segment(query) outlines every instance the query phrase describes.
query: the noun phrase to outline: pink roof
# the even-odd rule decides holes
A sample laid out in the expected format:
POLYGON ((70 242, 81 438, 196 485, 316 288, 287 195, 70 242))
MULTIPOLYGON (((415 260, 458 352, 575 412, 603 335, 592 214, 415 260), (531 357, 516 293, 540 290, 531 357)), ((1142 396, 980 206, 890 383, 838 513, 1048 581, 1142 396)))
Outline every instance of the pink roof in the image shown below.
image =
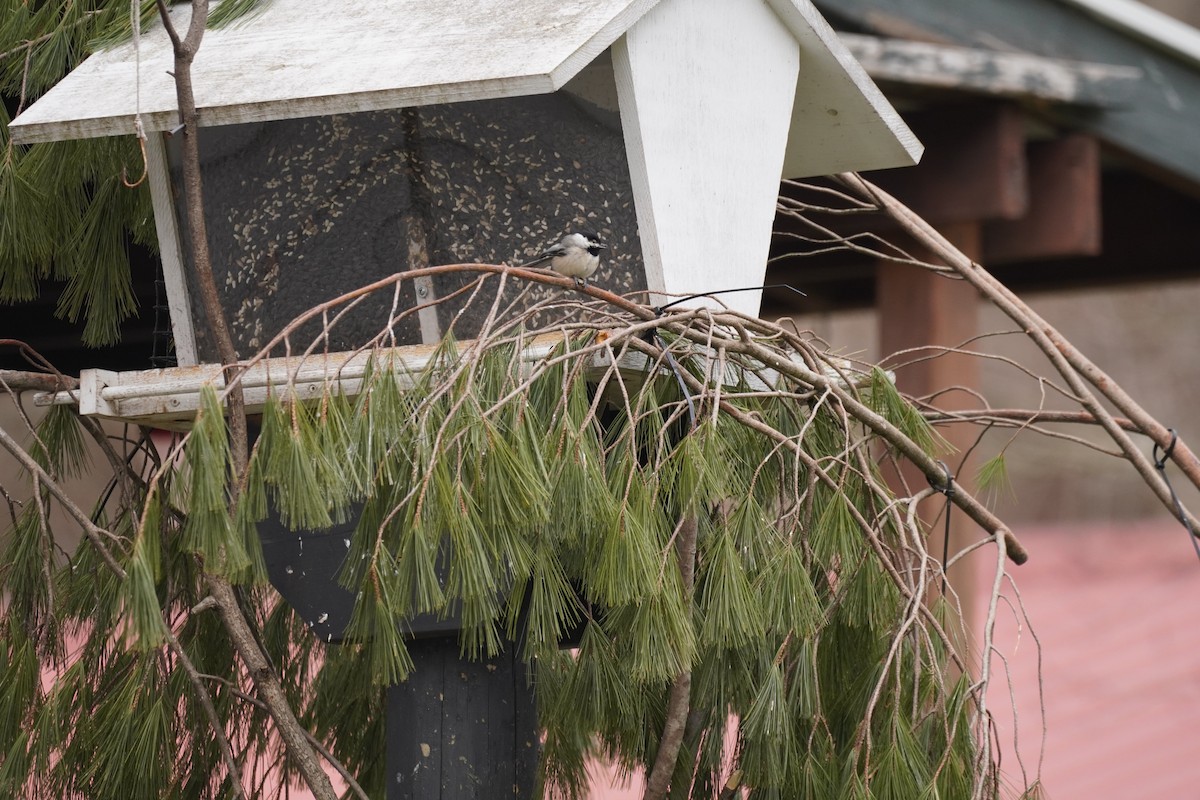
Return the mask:
MULTIPOLYGON (((1195 758, 1194 724, 1200 713, 1200 627, 1195 620, 1200 604, 1200 564, 1183 529, 1165 514, 1151 521, 1025 528, 1016 531, 1031 553, 1028 564, 1011 570, 1041 645, 1047 732, 1043 783, 1054 800, 1080 798, 1195 797, 1200 783, 1200 758, 1195 758)), ((1036 644, 1026 629, 1017 641, 1012 613, 1002 615, 997 629, 999 646, 1012 667, 1020 725, 1020 748, 1027 770, 1036 771, 1042 731, 1038 713, 1036 644)), ((1012 712, 1005 686, 995 682, 988 697, 1006 745, 1004 772, 1020 775, 1012 747, 1012 712)))

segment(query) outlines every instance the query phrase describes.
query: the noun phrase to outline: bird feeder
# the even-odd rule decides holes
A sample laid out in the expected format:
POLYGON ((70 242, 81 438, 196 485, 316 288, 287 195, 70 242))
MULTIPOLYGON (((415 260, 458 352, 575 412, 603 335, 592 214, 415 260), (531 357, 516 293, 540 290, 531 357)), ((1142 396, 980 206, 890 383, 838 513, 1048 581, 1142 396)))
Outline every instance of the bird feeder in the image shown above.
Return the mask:
MULTIPOLYGON (((381 0, 367 5, 271 0, 239 22, 206 33, 193 66, 210 250, 237 351, 246 358, 295 315, 331 297, 397 271, 438 263, 525 261, 576 225, 597 231, 611 247, 593 283, 618 292, 646 289, 657 298, 763 284, 780 179, 914 165, 922 147, 808 0, 381 0)), ((10 135, 19 143, 133 134, 137 118, 147 133, 148 171, 180 368, 121 374, 86 370, 78 400, 83 412, 140 423, 186 426, 204 381, 220 382, 213 343, 188 276, 177 147, 171 133, 179 124, 170 41, 157 24, 134 41, 95 54, 13 121, 10 135)), ((411 758, 429 758, 425 720, 438 727, 445 770, 471 745, 512 724, 511 751, 491 755, 485 785, 523 784, 533 740, 529 690, 517 664, 445 667, 470 678, 443 702, 503 707, 490 732, 485 721, 443 723, 441 665, 457 664, 457 644, 414 655, 418 672, 389 699, 389 713, 408 716, 389 744, 389 760, 400 784, 394 796, 475 797, 468 792, 434 795, 428 786, 449 786, 454 778, 400 780, 411 758)), ((303 562, 304 544, 271 554, 276 584, 325 639, 340 631, 328 604, 312 598, 312 564, 334 564, 342 535, 325 536, 325 553, 303 562)), ((409 281, 402 295, 374 302, 424 308, 398 329, 398 345, 425 346, 445 335, 454 305, 455 277, 409 281)), ((328 349, 353 351, 374 331, 343 324, 328 349)), ((761 291, 721 298, 733 310, 757 314, 761 291)), ((177 29, 186 29, 191 8, 185 3, 170 8, 177 29)), ((468 339, 478 321, 455 319, 454 336, 468 339)))

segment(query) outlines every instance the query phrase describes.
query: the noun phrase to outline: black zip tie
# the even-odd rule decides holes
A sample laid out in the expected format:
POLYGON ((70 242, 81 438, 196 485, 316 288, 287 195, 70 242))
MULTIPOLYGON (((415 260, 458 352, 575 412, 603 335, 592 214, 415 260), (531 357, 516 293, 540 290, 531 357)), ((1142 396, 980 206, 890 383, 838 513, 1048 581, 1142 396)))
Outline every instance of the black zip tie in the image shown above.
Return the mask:
POLYGON ((655 307, 656 314, 661 315, 668 308, 694 299, 732 293, 780 288, 789 290, 801 296, 807 297, 806 293, 788 284, 769 284, 763 285, 721 290, 695 294, 683 297, 661 306, 655 307))
POLYGON ((955 492, 954 485, 954 477, 949 467, 944 461, 939 460, 935 462, 941 466, 944 474, 944 484, 939 487, 927 476, 930 486, 940 493, 944 494, 946 498, 944 513, 945 520, 943 550, 941 591, 942 597, 946 597, 948 571, 946 567, 949 555, 950 529, 950 519, 952 508, 952 498, 955 492))
POLYGON ((687 403, 690 423, 690 430, 695 430, 697 426, 697 416, 694 399, 681 375, 681 368, 672 355, 667 345, 658 332, 658 328, 652 328, 640 337, 649 344, 653 344, 661 349, 687 403))
POLYGON ((1159 472, 1168 489, 1175 511, 1176 517, 1187 530, 1191 542, 1198 558, 1200 558, 1200 542, 1174 489, 1167 476, 1165 467, 1172 454, 1178 439, 1177 432, 1172 428, 1168 428, 1171 438, 1160 458, 1158 454, 1160 449, 1158 443, 1153 444, 1152 457, 1155 467, 1159 472))

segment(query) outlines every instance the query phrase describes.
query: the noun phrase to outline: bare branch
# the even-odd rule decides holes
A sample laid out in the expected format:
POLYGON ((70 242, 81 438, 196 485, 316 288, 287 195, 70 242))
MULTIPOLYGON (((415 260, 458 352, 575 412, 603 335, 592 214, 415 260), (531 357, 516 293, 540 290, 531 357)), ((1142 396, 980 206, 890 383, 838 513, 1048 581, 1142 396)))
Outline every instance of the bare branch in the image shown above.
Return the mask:
MULTIPOLYGON (((1065 379, 1072 392, 1080 397, 1085 409, 1094 416, 1134 466, 1144 481, 1173 515, 1177 515, 1170 489, 1148 458, 1133 442, 1088 387, 1089 383, 1160 447, 1166 449, 1172 438, 1170 431, 1141 408, 1107 375, 1075 348, 1052 326, 978 264, 971 260, 922 219, 889 194, 854 173, 842 173, 838 179, 873 200, 910 234, 981 292, 1002 311, 1019 324, 1065 379)), ((1200 459, 1181 441, 1177 441, 1171 457, 1193 484, 1200 488, 1200 459)), ((1184 519, 1194 531, 1200 530, 1200 521, 1184 508, 1184 519)))

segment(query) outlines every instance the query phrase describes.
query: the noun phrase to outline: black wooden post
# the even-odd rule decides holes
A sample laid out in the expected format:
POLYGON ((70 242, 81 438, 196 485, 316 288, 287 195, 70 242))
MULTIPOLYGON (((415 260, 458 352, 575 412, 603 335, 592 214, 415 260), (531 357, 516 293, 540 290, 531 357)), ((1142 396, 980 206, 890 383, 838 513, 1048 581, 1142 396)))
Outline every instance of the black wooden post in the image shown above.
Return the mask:
POLYGON ((413 800, 431 798, 442 800, 482 800, 486 798, 532 798, 539 744, 537 717, 531 683, 514 645, 495 658, 484 661, 461 660, 456 637, 442 637, 411 641, 408 648, 417 668, 408 681, 389 687, 387 701, 387 764, 389 779, 386 800, 413 800))
MULTIPOLYGON (((533 688, 515 642, 493 659, 474 661, 460 657, 456 619, 423 615, 409 622, 414 635, 407 644, 415 669, 407 681, 388 688, 386 761, 389 779, 386 800, 473 800, 532 797, 539 744, 538 725, 533 688)), ((271 582, 320 639, 334 645, 342 641, 353 610, 354 596, 336 582, 355 524, 353 520, 328 531, 290 531, 274 515, 258 525, 271 582)))

